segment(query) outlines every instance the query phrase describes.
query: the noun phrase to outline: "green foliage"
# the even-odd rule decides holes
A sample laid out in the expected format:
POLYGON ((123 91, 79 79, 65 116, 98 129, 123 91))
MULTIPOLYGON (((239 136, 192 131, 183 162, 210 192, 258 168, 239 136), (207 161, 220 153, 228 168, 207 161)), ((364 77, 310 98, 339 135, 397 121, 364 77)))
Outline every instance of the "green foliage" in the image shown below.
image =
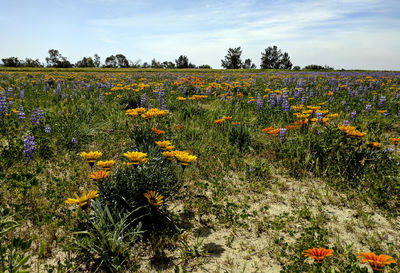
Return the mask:
POLYGON ((239 148, 240 152, 246 151, 249 149, 251 142, 250 133, 247 127, 243 125, 237 124, 239 125, 233 125, 229 127, 228 132, 228 137, 231 144, 236 146, 239 148))
POLYGON ((17 222, 13 220, 11 215, 9 209, 1 207, 0 210, 0 272, 9 273, 27 273, 30 271, 25 269, 29 267, 26 264, 31 256, 26 254, 29 250, 32 242, 32 240, 27 240, 17 237, 13 238, 10 242, 6 236, 14 229, 19 226, 17 222))
POLYGON ((95 272, 100 270, 106 272, 125 272, 134 266, 133 262, 130 256, 133 244, 138 240, 141 235, 141 224, 137 218, 131 218, 137 209, 127 213, 117 213, 114 208, 114 213, 111 213, 107 205, 103 206, 98 200, 91 201, 91 210, 89 215, 81 215, 80 222, 87 227, 86 231, 75 232, 74 243, 78 253, 76 258, 79 264, 83 263, 89 268, 95 272))
POLYGON ((226 69, 238 69, 242 67, 242 63, 241 56, 242 52, 241 47, 236 47, 238 48, 230 48, 228 49, 228 53, 225 57, 225 60, 221 60, 221 66, 226 69))

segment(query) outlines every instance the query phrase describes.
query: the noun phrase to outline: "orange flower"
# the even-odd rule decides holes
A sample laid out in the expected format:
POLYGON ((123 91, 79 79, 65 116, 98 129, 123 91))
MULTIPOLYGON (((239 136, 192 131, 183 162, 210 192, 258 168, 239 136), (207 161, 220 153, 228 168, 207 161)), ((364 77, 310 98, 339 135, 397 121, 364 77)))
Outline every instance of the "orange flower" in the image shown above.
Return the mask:
POLYGON ((268 132, 274 129, 273 127, 269 127, 262 129, 262 132, 268 132))
POLYGON ((91 173, 89 177, 90 177, 91 180, 99 181, 109 176, 110 174, 110 172, 108 171, 99 171, 91 173))
POLYGON ((393 258, 393 257, 382 254, 378 256, 377 256, 372 252, 367 253, 361 252, 356 254, 358 258, 362 258, 362 263, 369 262, 369 263, 373 270, 377 271, 381 271, 386 264, 396 263, 396 262, 393 258))
POLYGON ((375 148, 377 148, 381 147, 382 144, 378 142, 368 142, 367 145, 369 145, 375 148))
POLYGON ((222 120, 223 119, 228 121, 232 119, 232 116, 223 116, 222 120))
POLYGON ((217 119, 219 120, 214 120, 214 123, 217 124, 221 124, 226 120, 224 119, 217 119))
POLYGON ((156 129, 157 128, 152 128, 153 131, 157 136, 165 133, 165 131, 156 129))
POLYGON ((300 125, 307 124, 309 120, 307 119, 303 119, 305 120, 300 120, 293 122, 297 125, 300 125))
POLYGON ((289 125, 285 127, 287 130, 292 130, 296 129, 296 126, 294 125, 289 125))
POLYGON ((400 141, 400 137, 396 138, 389 138, 390 141, 393 142, 394 145, 398 145, 400 141))
POLYGON ((267 131, 268 134, 274 135, 278 135, 280 132, 280 128, 276 128, 278 129, 275 129, 267 131))
POLYGON ((182 129, 184 126, 185 125, 181 125, 176 127, 178 129, 182 129))
POLYGON ((311 257, 309 258, 314 259, 318 262, 316 263, 322 263, 325 258, 329 256, 333 256, 333 250, 331 249, 319 248, 321 249, 315 248, 311 248, 313 249, 304 250, 303 253, 305 257, 311 257))

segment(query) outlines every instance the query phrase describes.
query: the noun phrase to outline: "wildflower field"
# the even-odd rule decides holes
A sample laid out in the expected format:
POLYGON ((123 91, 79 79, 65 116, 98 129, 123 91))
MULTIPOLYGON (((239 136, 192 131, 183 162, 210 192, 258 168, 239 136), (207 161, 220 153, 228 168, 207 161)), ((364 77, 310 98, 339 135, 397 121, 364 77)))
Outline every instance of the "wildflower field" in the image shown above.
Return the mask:
POLYGON ((73 72, 63 71, 3 71, 0 77, 0 272, 377 272, 399 272, 400 244, 400 160, 398 148, 400 140, 400 73, 390 72, 275 72, 191 71, 161 70, 148 72, 138 71, 73 72))

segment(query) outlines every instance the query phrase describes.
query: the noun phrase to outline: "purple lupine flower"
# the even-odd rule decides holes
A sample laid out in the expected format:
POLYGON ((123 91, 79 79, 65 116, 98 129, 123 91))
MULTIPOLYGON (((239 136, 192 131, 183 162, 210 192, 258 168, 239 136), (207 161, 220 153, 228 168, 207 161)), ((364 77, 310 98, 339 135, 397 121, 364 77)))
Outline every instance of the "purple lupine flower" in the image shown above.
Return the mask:
POLYGON ((147 102, 147 97, 146 93, 143 93, 141 97, 141 104, 140 102, 141 107, 145 107, 145 106, 147 102))
POLYGON ((7 103, 5 95, 5 94, 4 90, 0 96, 0 116, 4 116, 6 113, 7 103))
POLYGON ((301 104, 305 105, 306 103, 306 98, 307 100, 306 96, 303 96, 301 102, 301 104))
POLYGON ((24 110, 22 104, 19 108, 18 113, 19 120, 24 121, 25 119, 25 115, 24 110))
POLYGON ((382 96, 380 97, 379 106, 381 106, 381 107, 385 105, 386 99, 386 97, 384 96, 382 96))
POLYGON ((375 102, 376 100, 376 95, 374 95, 372 101, 375 102))
POLYGON ((371 110, 371 105, 366 105, 365 109, 365 113, 369 113, 371 110))
POLYGON ((271 108, 274 108, 275 104, 275 96, 276 95, 272 94, 270 96, 270 104, 271 108))
POLYGON ((64 92, 62 94, 62 100, 65 100, 66 96, 64 92))
POLYGON ((344 120, 343 123, 344 126, 347 126, 351 123, 347 120, 344 120))
POLYGON ((394 152, 394 149, 392 148, 387 148, 383 150, 383 152, 388 153, 390 153, 394 152))
POLYGON ((44 129, 45 133, 50 133, 51 131, 51 127, 48 125, 46 125, 45 130, 44 129))
POLYGON ((350 112, 350 108, 349 106, 346 108, 346 112, 350 113, 348 112, 350 112))
POLYGON ((351 112, 350 119, 354 121, 356 118, 356 114, 357 114, 356 110, 355 110, 351 112))
POLYGON ((20 98, 23 100, 24 99, 25 89, 23 88, 20 92, 20 98))
POLYGON ((72 136, 71 142, 73 145, 77 145, 78 143, 78 141, 73 137, 72 136))
POLYGON ((56 94, 62 93, 61 92, 61 86, 59 82, 58 82, 56 90, 56 94))
POLYGON ((319 123, 323 123, 323 113, 321 112, 316 112, 316 117, 319 123))
POLYGON ((44 121, 44 117, 43 110, 42 111, 39 107, 36 111, 37 117, 37 124, 39 124, 43 122, 44 121))
POLYGON ((28 162, 29 161, 33 159, 33 157, 35 148, 34 137, 31 133, 28 133, 24 138, 24 155, 28 162))
POLYGON ((150 109, 152 108, 152 105, 149 103, 147 108, 150 109))
POLYGON ((279 94, 276 98, 276 102, 279 107, 281 104, 282 96, 279 94))
POLYGON ((259 94, 257 97, 257 108, 258 110, 262 110, 263 106, 262 98, 259 94))
POLYGON ((344 99, 342 102, 343 107, 345 104, 346 106, 346 101, 344 99))
POLYGON ((36 113, 34 109, 31 113, 30 120, 32 124, 36 124, 37 120, 36 117, 36 113))
POLYGON ((99 93, 99 104, 101 105, 103 102, 103 97, 102 93, 99 93))
POLYGON ((281 128, 280 131, 280 136, 281 142, 285 142, 286 140, 286 133, 287 129, 285 128, 281 128))

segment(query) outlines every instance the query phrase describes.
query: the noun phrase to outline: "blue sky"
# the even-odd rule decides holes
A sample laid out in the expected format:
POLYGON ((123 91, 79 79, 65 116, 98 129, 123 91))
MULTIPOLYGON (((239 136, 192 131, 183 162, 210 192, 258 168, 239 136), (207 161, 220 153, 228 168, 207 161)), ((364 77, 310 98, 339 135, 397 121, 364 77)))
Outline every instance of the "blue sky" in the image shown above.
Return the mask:
POLYGON ((174 61, 180 55, 187 55, 190 61, 197 65, 208 64, 215 68, 220 68, 221 61, 227 53, 228 48, 241 46, 243 51, 242 58, 251 58, 259 68, 262 51, 269 46, 276 45, 283 51, 288 52, 294 65, 304 66, 310 64, 328 65, 337 68, 379 69, 400 70, 400 0, 379 1, 361 0, 313 1, 309 0, 241 1, 237 0, 223 1, 199 0, 195 1, 129 0, 47 0, 0 0, 1 11, 0 16, 0 58, 13 56, 21 58, 39 58, 43 63, 49 49, 57 49, 73 63, 85 56, 92 56, 96 53, 104 60, 107 56, 120 53, 133 61, 139 60, 149 62, 154 58, 159 61, 174 61))

